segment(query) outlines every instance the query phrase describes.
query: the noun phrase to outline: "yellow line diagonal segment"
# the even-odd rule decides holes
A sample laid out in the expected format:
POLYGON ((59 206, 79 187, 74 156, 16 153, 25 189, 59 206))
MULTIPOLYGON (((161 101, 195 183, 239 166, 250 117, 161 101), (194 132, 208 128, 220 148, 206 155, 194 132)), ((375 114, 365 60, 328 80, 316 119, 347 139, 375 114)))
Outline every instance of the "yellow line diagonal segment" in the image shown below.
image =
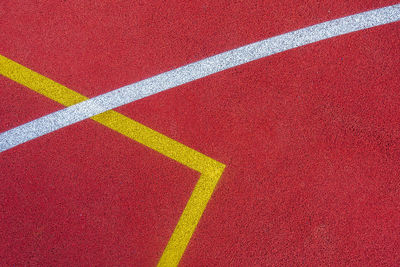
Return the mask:
MULTIPOLYGON (((95 121, 164 155, 198 172, 201 174, 178 222, 158 263, 158 266, 177 266, 205 209, 210 198, 223 172, 225 165, 168 137, 149 128, 115 111, 111 110, 90 118, 95 121)), ((87 100, 88 98, 56 82, 17 63, 1 55, 0 56, 0 74, 45 96, 65 106, 70 106, 78 103, 87 100)))

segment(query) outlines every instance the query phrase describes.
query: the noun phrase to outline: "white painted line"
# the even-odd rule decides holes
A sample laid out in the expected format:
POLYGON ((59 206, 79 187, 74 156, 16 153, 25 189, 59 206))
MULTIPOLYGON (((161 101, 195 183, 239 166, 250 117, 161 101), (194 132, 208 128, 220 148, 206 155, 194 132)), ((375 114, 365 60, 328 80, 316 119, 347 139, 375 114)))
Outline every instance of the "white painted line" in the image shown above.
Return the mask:
POLYGON ((34 120, 0 134, 0 152, 7 150, 18 145, 91 117, 95 115, 163 91, 210 75, 237 66, 284 51, 326 39, 361 30, 398 21, 400 20, 400 4, 373 10, 318 24, 270 38, 235 49, 210 57, 123 87, 109 92, 34 120))

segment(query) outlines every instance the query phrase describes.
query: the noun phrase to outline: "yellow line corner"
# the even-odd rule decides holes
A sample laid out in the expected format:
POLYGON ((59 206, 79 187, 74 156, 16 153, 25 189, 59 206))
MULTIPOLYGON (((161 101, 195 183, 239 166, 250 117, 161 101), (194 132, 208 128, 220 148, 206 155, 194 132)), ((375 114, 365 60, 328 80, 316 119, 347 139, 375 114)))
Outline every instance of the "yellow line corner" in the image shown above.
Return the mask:
MULTIPOLYGON (((115 111, 111 110, 90 118, 99 123, 160 153, 198 172, 201 174, 178 222, 158 263, 158 266, 177 266, 189 242, 223 172, 225 165, 211 158, 143 125, 115 111)), ((65 106, 70 106, 78 103, 87 100, 88 98, 64 86, 5 57, 0 54, 0 74, 41 94, 65 106)))

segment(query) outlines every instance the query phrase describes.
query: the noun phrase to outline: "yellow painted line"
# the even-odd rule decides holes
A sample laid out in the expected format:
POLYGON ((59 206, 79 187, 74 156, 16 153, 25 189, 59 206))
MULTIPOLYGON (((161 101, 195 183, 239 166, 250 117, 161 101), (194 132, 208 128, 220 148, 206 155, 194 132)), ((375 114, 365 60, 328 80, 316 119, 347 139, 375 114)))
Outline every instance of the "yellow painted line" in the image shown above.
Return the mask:
POLYGON ((88 98, 78 93, 71 90, 64 86, 21 65, 1 55, 0 56, 0 74, 45 96, 65 106, 73 105, 88 99, 88 98))
MULTIPOLYGON (((200 172, 200 176, 170 239, 159 261, 158 266, 177 266, 185 250, 215 188, 223 172, 225 165, 168 137, 149 128, 115 111, 111 110, 92 117, 91 119, 160 153, 196 171, 200 172)), ((0 74, 45 96, 65 106, 70 106, 88 99, 88 98, 60 84, 5 57, 0 54, 0 74)))

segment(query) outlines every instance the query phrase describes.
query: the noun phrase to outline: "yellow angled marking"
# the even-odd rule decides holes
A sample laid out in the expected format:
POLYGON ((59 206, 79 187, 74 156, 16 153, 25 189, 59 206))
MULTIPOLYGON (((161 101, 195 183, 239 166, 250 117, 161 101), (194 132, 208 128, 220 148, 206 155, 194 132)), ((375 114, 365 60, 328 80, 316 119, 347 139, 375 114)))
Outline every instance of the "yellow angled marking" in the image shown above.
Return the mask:
MULTIPOLYGON (((205 209, 220 178, 225 167, 225 165, 172 139, 145 126, 115 111, 111 110, 106 112, 99 114, 91 118, 99 123, 144 145, 190 168, 201 173, 201 174, 179 220, 159 261, 158 266, 177 266, 205 209)), ((87 100, 88 98, 3 56, 0 54, 0 74, 41 94, 65 106, 70 106, 78 103, 87 100)))
POLYGON ((43 95, 65 106, 70 106, 78 103, 88 99, 88 98, 60 84, 55 82, 50 79, 35 72, 5 57, 0 54, 0 74, 43 95))
POLYGON ((178 223, 158 264, 158 266, 177 266, 187 246, 194 231, 211 196, 218 181, 221 176, 225 166, 221 164, 220 169, 216 169, 213 174, 201 174, 200 178, 197 183, 185 208, 178 223))

